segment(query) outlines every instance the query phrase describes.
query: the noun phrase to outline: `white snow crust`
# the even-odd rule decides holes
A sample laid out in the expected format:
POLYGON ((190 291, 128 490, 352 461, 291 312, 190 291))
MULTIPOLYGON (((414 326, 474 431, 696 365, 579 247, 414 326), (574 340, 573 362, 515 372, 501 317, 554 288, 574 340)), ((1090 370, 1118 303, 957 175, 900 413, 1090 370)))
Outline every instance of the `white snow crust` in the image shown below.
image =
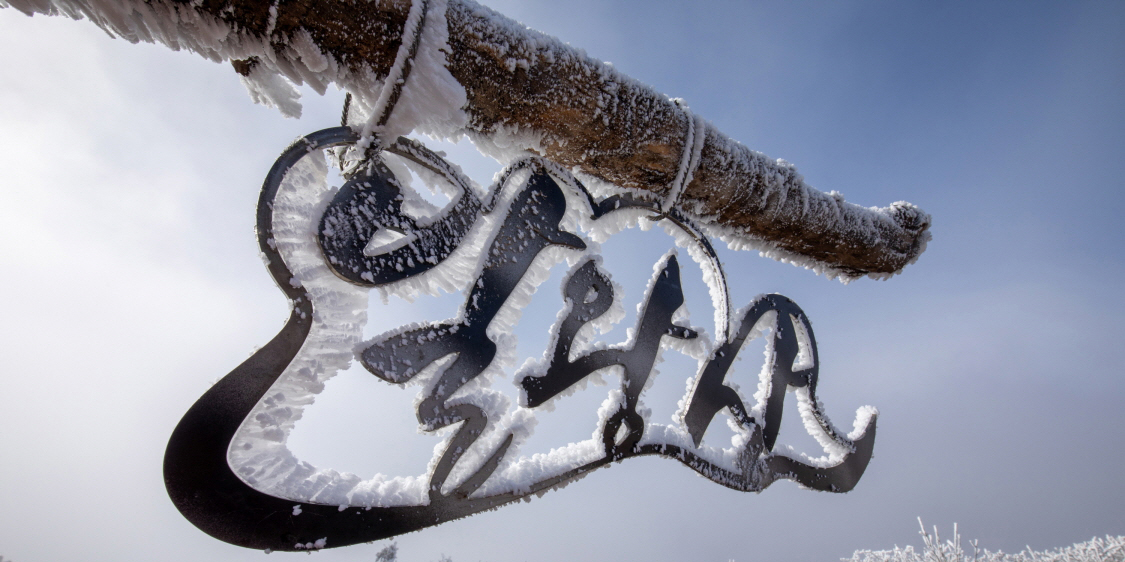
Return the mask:
MULTIPOLYGON (((111 35, 132 42, 160 43, 174 50, 189 50, 216 62, 256 58, 258 62, 242 80, 254 102, 276 108, 287 117, 299 117, 301 113, 300 95, 295 86, 306 84, 322 96, 332 84, 353 94, 356 108, 375 119, 385 107, 389 90, 381 79, 366 71, 353 72, 330 54, 322 52, 305 30, 299 30, 289 38, 280 37, 270 28, 265 39, 255 38, 214 17, 195 11, 191 2, 180 5, 140 0, 0 0, 0 7, 14 8, 30 16, 35 14, 60 15, 74 19, 88 19, 111 35)), ((448 23, 445 16, 447 0, 429 0, 424 25, 406 29, 421 34, 421 42, 413 60, 413 68, 386 126, 376 132, 374 122, 364 126, 364 133, 378 132, 390 139, 416 131, 440 137, 458 137, 468 120, 463 109, 467 100, 464 89, 447 70, 445 54, 448 50, 448 23)), ((405 59, 401 53, 390 76, 396 79, 405 59)), ((415 2, 410 16, 416 23, 420 18, 420 2, 415 2)), ((275 3, 269 10, 276 19, 277 8, 275 3)))

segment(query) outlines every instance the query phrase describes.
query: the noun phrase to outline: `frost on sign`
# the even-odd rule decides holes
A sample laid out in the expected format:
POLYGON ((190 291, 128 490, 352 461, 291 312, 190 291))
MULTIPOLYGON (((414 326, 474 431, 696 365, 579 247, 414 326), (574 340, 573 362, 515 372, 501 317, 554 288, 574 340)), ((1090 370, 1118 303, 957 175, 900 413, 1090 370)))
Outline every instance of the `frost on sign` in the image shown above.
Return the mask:
POLYGON ((741 491, 758 491, 783 478, 817 491, 846 492, 855 486, 871 457, 875 431, 875 410, 860 409, 853 432, 845 435, 826 419, 815 396, 819 365, 814 331, 800 306, 780 295, 762 296, 735 314, 728 303, 725 276, 708 241, 677 211, 662 212, 658 204, 620 195, 597 199, 565 170, 543 159, 526 158, 509 166, 487 193, 478 193, 457 169, 420 145, 402 138, 379 155, 356 164, 338 190, 328 186, 329 160, 354 147, 359 135, 347 126, 314 133, 286 150, 268 174, 257 208, 257 231, 267 267, 293 307, 283 331, 199 398, 173 433, 165 457, 165 480, 174 503, 197 527, 226 542, 257 549, 292 550, 329 548, 377 540, 480 512, 556 488, 599 468, 639 455, 658 455, 679 461, 714 482, 741 491), (386 383, 416 387, 415 415, 423 431, 445 435, 429 463, 406 475, 377 475, 369 479, 300 462, 285 444, 292 427, 327 379, 355 362, 386 383), (656 264, 628 341, 613 346, 596 341, 595 335, 620 319, 620 291, 593 252, 599 241, 635 223, 638 218, 661 220, 702 267, 717 311, 714 339, 684 323, 680 263, 672 252, 656 264), (520 453, 538 415, 590 379, 608 374, 620 377, 621 385, 608 387, 591 438, 536 455, 520 453), (514 355, 508 331, 553 264, 567 263, 558 314, 541 361, 527 363, 511 377, 502 376, 501 358, 514 355), (465 295, 456 318, 404 326, 365 341, 369 291, 407 296, 440 289, 465 295), (696 372, 662 373, 688 382, 674 420, 651 420, 642 398, 662 349, 674 348, 698 360, 696 372), (775 450, 786 391, 792 389, 805 425, 824 448, 823 457, 798 459, 775 450), (765 358, 756 395, 744 395, 726 380, 744 342, 767 337, 765 358), (410 208, 425 204, 396 178, 405 167, 451 194, 449 205, 422 218, 410 208), (738 431, 727 449, 705 444, 702 438, 726 416, 738 431), (520 402, 512 405, 493 385, 514 385, 520 402))

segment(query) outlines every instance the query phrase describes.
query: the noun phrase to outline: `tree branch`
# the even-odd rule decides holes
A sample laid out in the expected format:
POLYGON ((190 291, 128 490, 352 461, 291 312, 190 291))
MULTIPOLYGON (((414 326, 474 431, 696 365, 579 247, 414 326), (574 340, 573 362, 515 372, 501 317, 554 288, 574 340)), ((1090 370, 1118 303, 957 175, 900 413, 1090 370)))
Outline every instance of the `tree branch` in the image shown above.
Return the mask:
MULTIPOLYGON (((524 140, 522 147, 616 186, 646 191, 656 198, 667 198, 682 166, 693 116, 676 102, 558 40, 527 28, 469 0, 428 0, 444 17, 426 20, 446 22, 448 37, 442 48, 446 69, 463 89, 467 103, 461 108, 466 118, 459 131, 481 139, 501 135, 524 140)), ((238 73, 249 77, 260 66, 298 83, 307 82, 319 91, 334 82, 362 99, 373 99, 395 60, 411 2, 407 0, 288 0, 272 4, 258 0, 0 0, 24 12, 86 17, 107 31, 133 41, 161 42, 175 49, 187 48, 215 60, 232 60, 238 73)), ((860 276, 889 277, 919 257, 929 239, 930 216, 904 201, 881 209, 863 208, 807 186, 793 167, 746 148, 707 123, 696 170, 678 196, 677 207, 734 247, 756 249, 769 256, 849 279, 860 276)))

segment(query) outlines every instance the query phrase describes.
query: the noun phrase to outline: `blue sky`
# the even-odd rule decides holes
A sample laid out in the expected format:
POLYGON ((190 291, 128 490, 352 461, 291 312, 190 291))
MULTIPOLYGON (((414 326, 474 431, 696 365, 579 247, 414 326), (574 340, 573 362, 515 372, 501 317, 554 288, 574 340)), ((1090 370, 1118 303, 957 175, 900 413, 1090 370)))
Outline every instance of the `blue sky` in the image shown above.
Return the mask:
MULTIPOLYGON (((793 162, 811 185, 872 207, 907 199, 933 214, 933 240, 921 260, 890 281, 860 280, 847 286, 750 253, 723 250, 736 307, 762 292, 780 292, 798 301, 813 321, 822 359, 820 393, 835 424, 849 427, 855 408, 868 403, 881 409, 875 456, 858 488, 846 495, 819 494, 782 482, 759 494, 743 494, 713 485, 667 459, 634 459, 534 501, 398 538, 402 560, 511 560, 833 560, 859 549, 918 543, 915 517, 948 531, 953 522, 987 549, 1051 548, 1105 534, 1125 534, 1123 375, 1118 350, 1125 326, 1121 291, 1125 160, 1125 5, 1117 2, 1036 3, 742 2, 541 2, 489 1, 498 11, 577 46, 668 95, 682 98, 725 133, 758 151, 793 162)), ((17 561, 259 559, 265 555, 225 545, 192 528, 165 498, 160 469, 165 441, 184 410, 212 383, 276 333, 286 314, 286 303, 260 265, 251 224, 258 188, 273 159, 293 138, 337 123, 343 94, 305 92, 305 117, 295 121, 251 103, 232 70, 190 54, 110 39, 90 23, 0 11, 0 290, 7 298, 0 334, 0 554, 17 561)), ((344 463, 371 463, 377 431, 350 423, 362 414, 363 383, 342 375, 309 411, 305 433, 326 432, 309 453, 344 463)), ((605 248, 624 288, 641 287, 670 240, 653 231, 605 248)), ((449 154, 482 184, 500 167, 460 146, 449 154)), ((332 560, 370 560, 383 543, 318 553, 332 560)), ((789 424, 779 441, 812 448, 797 424, 789 424)), ((532 307, 553 318, 556 306, 536 300, 532 307)), ((697 325, 710 314, 691 308, 697 325)))

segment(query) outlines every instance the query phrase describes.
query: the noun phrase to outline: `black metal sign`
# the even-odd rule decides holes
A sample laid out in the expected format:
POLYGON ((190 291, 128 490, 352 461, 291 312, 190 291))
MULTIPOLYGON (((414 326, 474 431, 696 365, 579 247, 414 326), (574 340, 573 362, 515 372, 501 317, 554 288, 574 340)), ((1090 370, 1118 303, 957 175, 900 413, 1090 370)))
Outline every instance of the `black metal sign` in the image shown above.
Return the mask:
POLYGON ((277 217, 283 183, 293 189, 293 168, 310 155, 358 141, 351 128, 339 127, 310 135, 284 152, 267 176, 258 205, 257 232, 269 271, 293 306, 283 331, 204 394, 185 415, 171 436, 164 462, 165 484, 174 503, 191 522, 216 538, 244 547, 287 551, 337 547, 381 539, 484 511, 559 486, 613 462, 644 454, 674 458, 712 481, 742 491, 760 491, 778 479, 790 479, 817 491, 846 492, 856 485, 872 456, 876 416, 869 412, 852 435, 843 435, 830 424, 815 399, 819 362, 813 329, 800 306, 780 295, 761 296, 736 319, 730 313, 721 266, 708 242, 682 215, 660 212, 659 205, 619 195, 596 201, 576 179, 547 161, 530 158, 511 166, 486 196, 477 196, 453 166, 415 142, 403 139, 385 149, 452 183, 458 192, 442 214, 422 221, 403 211, 405 197, 394 173, 377 157, 368 160, 330 199, 313 206, 321 213, 312 233, 321 261, 336 276, 355 288, 387 287, 432 273, 460 249, 482 256, 474 272, 464 279, 465 301, 457 319, 403 328, 357 345, 355 355, 368 372, 390 383, 403 384, 427 376, 416 404, 417 420, 427 432, 456 427, 426 472, 425 493, 410 499, 381 497, 376 493, 279 492, 262 483, 269 469, 236 468, 235 451, 254 447, 239 437, 253 413, 284 398, 287 373, 302 354, 315 353, 308 343, 315 324, 334 304, 300 282, 274 234, 277 217), (495 363, 499 347, 487 331, 544 249, 553 247, 584 250, 584 238, 561 227, 568 206, 565 190, 571 190, 588 208, 584 211, 594 223, 624 209, 647 209, 693 236, 712 266, 723 302, 716 341, 695 376, 673 436, 649 435, 637 406, 662 346, 701 337, 695 330, 677 323, 674 315, 684 302, 679 265, 674 254, 658 266, 629 343, 575 354, 575 339, 584 326, 603 317, 615 301, 614 286, 595 258, 579 262, 564 282, 564 314, 553 331, 545 370, 523 374, 516 380, 523 408, 533 412, 593 374, 614 367, 623 373, 617 400, 603 413, 594 457, 507 488, 500 468, 519 454, 511 433, 483 442, 496 420, 486 407, 456 396, 495 363), (787 389, 796 389, 807 422, 830 455, 813 465, 774 451, 787 389), (765 325, 769 325, 769 352, 757 403, 748 405, 726 379, 743 345, 765 325), (716 414, 726 409, 745 436, 731 463, 718 462, 700 446, 716 414), (466 242, 485 216, 493 216, 494 229, 466 242), (381 236, 385 243, 373 250, 371 241, 381 236), (468 461, 468 451, 487 450, 468 461))

